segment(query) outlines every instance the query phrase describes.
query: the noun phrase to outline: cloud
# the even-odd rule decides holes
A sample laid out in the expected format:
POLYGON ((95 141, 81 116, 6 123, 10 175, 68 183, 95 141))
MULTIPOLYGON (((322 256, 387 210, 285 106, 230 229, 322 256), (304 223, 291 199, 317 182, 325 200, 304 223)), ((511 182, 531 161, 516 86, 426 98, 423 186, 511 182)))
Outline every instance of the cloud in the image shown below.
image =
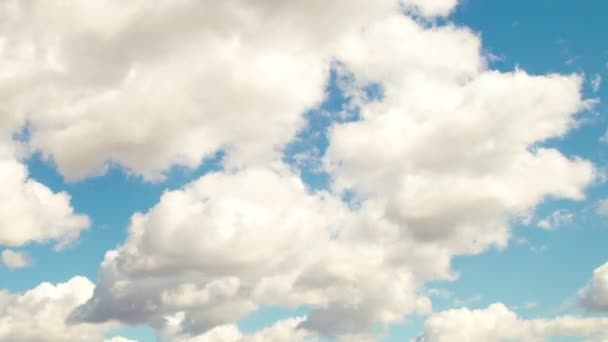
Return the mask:
POLYGON ((24 342, 36 342, 40 341, 57 342, 71 341, 80 342, 101 341, 103 335, 113 324, 107 324, 95 325, 91 324, 71 325, 66 325, 65 321, 69 313, 76 307, 90 298, 93 292, 94 285, 86 278, 77 276, 64 283, 56 284, 43 283, 24 293, 12 293, 5 291, 0 291, 0 342, 7 342, 19 341, 24 342))
POLYGON ((299 178, 283 168, 273 169, 250 169, 232 173, 210 173, 182 189, 165 193, 158 204, 148 212, 135 214, 132 218, 128 240, 118 249, 107 253, 101 267, 100 278, 94 297, 72 314, 72 321, 99 322, 118 319, 125 323, 149 323, 161 332, 172 325, 165 317, 180 315, 179 333, 196 336, 216 327, 231 324, 263 305, 290 307, 308 305, 312 309, 301 327, 330 336, 341 334, 366 334, 378 326, 384 326, 401 321, 404 315, 417 311, 429 311, 429 300, 418 294, 419 284, 412 275, 446 261, 426 246, 418 247, 405 241, 390 242, 397 232, 396 227, 387 226, 378 221, 364 222, 363 214, 353 212, 329 193, 309 193, 299 178), (399 250, 408 251, 398 255, 399 250))
POLYGON ((29 255, 25 253, 21 252, 17 252, 9 249, 6 249, 1 252, 2 262, 10 269, 16 269, 23 268, 27 267, 31 265, 33 261, 29 255))
MULTIPOLYGON (((224 88, 233 90, 214 111, 198 115, 184 127, 178 110, 170 123, 162 110, 146 117, 167 132, 158 153, 147 153, 150 141, 115 145, 116 128, 112 128, 111 143, 94 146, 114 152, 87 164, 86 168, 108 158, 145 175, 153 175, 175 161, 169 157, 195 145, 198 157, 219 147, 201 148, 202 136, 194 135, 195 144, 174 143, 200 125, 226 137, 222 122, 239 122, 243 130, 234 135, 236 154, 242 165, 205 175, 183 188, 166 192, 150 211, 133 215, 125 243, 105 255, 94 296, 70 315, 73 322, 104 322, 116 319, 128 324, 148 323, 158 331, 194 338, 230 325, 264 305, 311 308, 309 314, 297 327, 316 334, 374 340, 392 324, 401 323, 408 314, 429 314, 432 305, 421 289, 427 281, 456 279, 449 266, 454 255, 481 253, 492 246, 505 247, 511 237, 510 223, 529 214, 547 196, 581 201, 595 175, 592 163, 575 157, 566 157, 556 149, 539 147, 547 139, 563 136, 575 125, 574 115, 590 105, 581 95, 582 78, 577 75, 531 75, 521 70, 506 73, 488 70, 478 34, 454 25, 428 26, 408 17, 386 3, 365 2, 368 12, 348 13, 358 6, 349 3, 344 14, 336 10, 346 3, 331 2, 331 30, 325 26, 325 12, 291 3, 273 9, 278 15, 268 17, 267 7, 218 5, 200 46, 206 46, 208 38, 220 46, 235 44, 252 53, 252 61, 271 52, 296 64, 268 74, 271 83, 265 92, 236 101, 252 75, 265 75, 267 70, 246 61, 237 83, 222 84, 235 75, 224 63, 226 59, 193 58, 224 76, 215 78, 214 94, 224 95, 224 88), (322 163, 333 179, 332 190, 311 193, 291 169, 279 163, 257 163, 271 158, 248 158, 238 150, 253 141, 262 144, 264 151, 289 139, 290 133, 271 143, 265 139, 277 130, 294 132, 296 125, 274 126, 275 111, 264 111, 266 133, 259 135, 259 112, 234 117, 233 105, 264 109, 266 104, 285 98, 291 105, 279 108, 281 122, 289 122, 323 93, 324 75, 309 81, 310 74, 325 75, 331 59, 350 82, 344 91, 358 93, 368 85, 377 84, 383 95, 372 101, 358 101, 361 116, 358 121, 334 124, 329 133, 329 148, 322 163), (237 23, 228 39, 220 23, 236 14, 248 15, 252 25, 247 42, 238 41, 245 30, 237 23), (159 163, 133 162, 115 154, 116 147, 142 158, 160 156, 159 163), (343 193, 352 191, 361 204, 349 209, 341 200, 343 193), (286 92, 300 92, 301 85, 314 90, 297 95, 307 98, 294 106, 286 92), (324 50, 300 66, 301 51, 324 50), (293 24, 314 22, 319 23, 309 32, 293 24), (300 42, 297 55, 291 53, 295 42, 300 42), (164 148, 177 147, 165 155, 164 148), (211 127, 204 120, 213 117, 211 127), (288 87, 297 78, 297 86, 288 87)), ((172 98, 184 99, 172 91, 184 76, 188 79, 199 71, 185 70, 179 45, 167 55, 176 57, 169 90, 172 98)), ((172 67, 172 57, 149 62, 161 69, 172 67)), ((88 111, 77 111, 74 117, 100 122, 88 111)), ((148 138, 147 126, 139 128, 140 119, 130 130, 148 138)), ((107 122, 120 123, 136 114, 126 112, 107 122)), ((62 169, 62 150, 49 150, 62 169)), ((148 30, 144 23, 157 21, 154 8, 139 30, 148 30)), ((205 96, 193 108, 206 105, 205 96)), ((158 82, 135 82, 156 87, 158 82)), ((50 122, 69 122, 67 116, 50 122)), ((186 20, 178 26, 193 24, 186 20)))
POLYGON ((63 247, 77 239, 81 231, 89 227, 90 223, 88 217, 84 215, 76 214, 70 203, 70 196, 64 192, 55 192, 39 182, 29 177, 26 165, 20 160, 23 156, 23 147, 20 142, 13 139, 12 135, 16 133, 21 121, 16 116, 1 114, 0 119, 0 183, 4 187, 0 195, 0 246, 18 247, 33 242, 40 242, 55 241, 58 249, 63 247))
MULTIPOLYGON (((24 146, 17 140, 12 137, 17 134, 24 121, 17 115, 6 113, 0 108, 0 183, 3 187, 0 196, 0 246, 6 246, 17 247, 34 242, 41 242, 56 241, 56 248, 61 248, 77 239, 81 231, 89 227, 90 223, 88 217, 84 215, 76 214, 70 203, 70 196, 64 192, 55 192, 39 182, 29 177, 27 167, 21 160, 24 156, 24 146)), ((0 73, 0 83, 3 74, 0 73)))
POLYGON ((548 230, 555 229, 560 226, 564 224, 572 223, 575 215, 567 210, 556 210, 545 218, 537 222, 537 226, 543 229, 548 230))
MULTIPOLYGON (((538 147, 545 140, 565 135, 574 124, 574 115, 589 106, 581 94, 581 76, 532 75, 520 70, 504 73, 488 69, 478 34, 452 24, 428 25, 401 14, 398 1, 219 2, 177 1, 161 5, 139 0, 124 6, 111 1, 85 2, 69 8, 58 2, 10 0, 0 4, 0 70, 11 70, 0 75, 0 112, 11 114, 0 127, 7 136, 28 124, 27 147, 54 161, 62 174, 72 180, 104 172, 110 162, 153 181, 161 178, 172 165, 193 167, 219 150, 226 150, 225 171, 205 175, 182 189, 166 192, 153 209, 133 215, 126 242, 105 256, 94 296, 62 309, 78 308, 70 314, 70 323, 116 321, 150 324, 160 332, 190 338, 235 332, 233 323, 264 305, 311 308, 309 315, 297 323, 298 330, 326 335, 371 338, 370 333, 402 321, 409 314, 431 312, 430 300, 421 294, 425 281, 454 278, 449 265, 454 255, 479 253, 492 246, 505 247, 510 239, 509 222, 528 213, 547 196, 579 200, 595 176, 592 164, 579 158, 568 158, 555 149, 538 147), (269 167, 303 124, 303 113, 322 102, 331 63, 353 80, 348 89, 358 91, 372 83, 383 89, 380 99, 360 102, 361 120, 333 125, 329 135, 329 151, 322 159, 334 182, 332 191, 311 193, 291 170, 280 164, 269 167), (361 206, 349 209, 340 199, 346 190, 361 198, 361 206)), ((20 227, 0 229, 0 244, 16 246, 35 241, 57 241, 59 247, 74 240, 89 223, 86 217, 75 214, 66 193, 56 193, 28 177, 26 167, 12 153, 0 161, 0 181, 8 186, 0 208, 0 227, 20 227)), ((410 1, 404 4, 418 13, 429 17, 450 15, 456 0, 410 1)))
POLYGON ((493 245, 505 246, 510 238, 509 225, 512 220, 523 217, 547 196, 580 200, 584 199, 584 190, 594 179, 593 164, 579 158, 568 158, 555 149, 538 147, 547 138, 563 136, 575 124, 574 115, 590 104, 581 97, 581 76, 548 75, 534 76, 520 70, 503 73, 486 69, 486 64, 480 52, 481 43, 478 36, 466 29, 448 25, 429 29, 404 16, 395 16, 371 26, 361 35, 345 41, 343 52, 338 58, 352 75, 356 86, 363 87, 368 84, 382 84, 383 99, 362 104, 360 121, 335 124, 330 132, 330 145, 324 162, 333 176, 335 191, 353 191, 371 202, 375 202, 384 217, 401 228, 401 235, 449 250, 451 254, 478 253, 493 245))
POLYGON ((61 173, 70 180, 103 173, 110 162, 152 180, 159 180, 172 165, 194 167, 219 150, 229 150, 227 161, 230 165, 260 164, 278 158, 283 146, 291 140, 303 123, 302 114, 322 102, 335 42, 343 34, 359 30, 363 24, 398 8, 399 0, 364 1, 312 1, 289 3, 274 0, 261 2, 239 1, 233 2, 177 1, 160 5, 144 1, 134 1, 127 5, 108 0, 100 0, 68 7, 64 4, 38 0, 27 2, 12 0, 2 2, 0 33, 0 69, 11 71, 0 75, 0 112, 12 113, 27 120, 30 130, 29 146, 56 163, 61 173))
POLYGON ((597 74, 591 79, 591 85, 593 92, 597 93, 600 90, 602 79, 601 75, 597 74))
POLYGON ((503 341, 542 342, 551 337, 573 337, 600 338, 602 333, 608 329, 608 318, 586 318, 575 316, 564 316, 551 319, 532 319, 528 320, 518 317, 516 313, 510 310, 503 303, 495 303, 485 309, 471 310, 467 308, 449 310, 435 313, 428 318, 425 324, 423 333, 415 340, 419 342, 431 342, 464 341, 472 342, 503 341))
POLYGON ((594 270, 592 278, 588 285, 579 291, 579 305, 584 309, 588 311, 603 312, 608 312, 608 262, 594 270))
POLYGON ((60 249, 76 240, 81 232, 90 226, 90 222, 87 216, 75 213, 70 203, 70 196, 64 192, 54 192, 44 185, 30 178, 25 165, 10 156, 3 156, 0 152, 0 182, 3 186, 3 190, 0 194, 0 245, 16 247, 35 242, 56 241, 56 249, 60 249))
POLYGON ((608 199, 601 199, 603 200, 599 200, 596 206, 596 213, 601 216, 608 216, 608 199))

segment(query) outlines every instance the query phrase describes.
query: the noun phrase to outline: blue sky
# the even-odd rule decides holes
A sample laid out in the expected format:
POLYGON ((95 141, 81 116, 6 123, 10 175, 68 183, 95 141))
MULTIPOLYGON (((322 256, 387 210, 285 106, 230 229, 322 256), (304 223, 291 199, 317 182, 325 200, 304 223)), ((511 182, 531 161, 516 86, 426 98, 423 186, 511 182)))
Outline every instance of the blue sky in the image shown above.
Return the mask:
MULTIPOLYGON (((585 198, 578 201, 548 195, 531 207, 529 221, 511 221, 511 237, 508 246, 501 248, 489 245, 483 253, 472 255, 452 255, 451 271, 459 276, 455 280, 436 279, 425 281, 419 292, 430 294, 434 313, 461 307, 482 310, 493 303, 502 302, 524 319, 551 318, 569 314, 595 318, 605 316, 605 311, 586 312, 577 304, 579 291, 591 281, 593 270, 608 261, 608 212, 602 214, 598 208, 602 200, 608 198, 606 183, 601 178, 608 168, 607 144, 601 140, 608 127, 606 100, 608 89, 602 79, 608 79, 608 46, 605 42, 608 2, 597 0, 577 2, 561 0, 503 1, 462 0, 449 16, 442 18, 420 19, 429 30, 447 25, 469 28, 481 37, 482 50, 489 62, 488 69, 510 72, 519 68, 533 75, 576 73, 583 76, 582 98, 597 100, 593 107, 575 114, 578 124, 564 135, 536 142, 536 147, 554 148, 569 158, 580 157, 593 163, 598 175, 584 190, 585 198), (539 222, 557 212, 564 214, 549 230, 538 227, 539 222)), ((87 215, 92 223, 73 244, 60 251, 53 250, 54 241, 34 241, 17 246, 0 246, 29 255, 32 264, 22 268, 0 267, 0 289, 20 294, 44 282, 61 283, 79 274, 95 284, 100 280, 100 266, 107 251, 118 248, 127 240, 131 217, 136 212, 144 213, 155 207, 165 192, 179 189, 211 172, 229 173, 231 168, 227 156, 231 152, 223 147, 204 154, 201 163, 167 163, 164 180, 148 180, 135 162, 127 166, 130 161, 119 152, 103 175, 92 173, 76 181, 68 180, 69 165, 63 168, 52 160, 63 159, 62 151, 69 147, 49 148, 32 141, 32 154, 23 160, 31 177, 55 192, 67 192, 71 197, 71 205, 75 212, 87 215)), ((362 120, 355 101, 340 82, 347 82, 334 64, 327 83, 323 83, 323 99, 318 106, 309 106, 300 115, 308 121, 282 145, 280 159, 298 174, 310 192, 335 191, 334 184, 340 175, 323 169, 323 157, 329 149, 331 126, 362 120)), ((236 321, 243 333, 254 333, 283 319, 309 314, 311 306, 303 301, 290 308, 263 304, 236 321)), ((392 323, 382 341, 408 341, 424 331, 425 317, 408 312, 403 323, 392 323)), ((124 324, 103 332, 106 338, 116 335, 143 342, 156 341, 154 329, 143 322, 130 327, 124 324)), ((383 102, 383 83, 363 81, 364 102, 383 102)), ((92 141, 105 139, 106 132, 102 132, 85 137, 92 141)), ((34 130, 44 131, 43 124, 36 125, 36 118, 32 119, 34 130)), ((346 201, 350 198, 349 190, 337 195, 346 201)), ((251 122, 271 120, 272 113, 251 122)), ((291 79, 284 84, 295 87, 299 80, 291 79)), ((228 146, 231 140, 220 140, 219 146, 228 146)), ((199 239, 206 239, 202 227, 199 239)), ((204 91, 213 93, 214 85, 204 91)), ((216 86, 223 92, 224 84, 216 86)), ((277 97, 288 96, 278 92, 277 97)))

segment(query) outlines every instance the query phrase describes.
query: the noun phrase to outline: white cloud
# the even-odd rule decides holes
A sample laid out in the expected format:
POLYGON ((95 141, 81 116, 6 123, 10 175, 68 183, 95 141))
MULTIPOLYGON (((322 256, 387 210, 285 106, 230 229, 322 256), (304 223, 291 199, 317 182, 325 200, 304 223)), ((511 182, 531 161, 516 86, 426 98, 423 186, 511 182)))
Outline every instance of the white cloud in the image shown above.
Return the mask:
POLYGON ((6 249, 1 252, 2 261, 8 268, 13 269, 25 268, 31 265, 33 261, 29 255, 23 252, 18 252, 8 249, 6 249))
POLYGON ((57 2, 8 0, 1 3, 0 48, 0 69, 8 70, 0 75, 0 111, 12 113, 28 120, 31 130, 30 146, 54 160, 62 174, 69 179, 77 179, 93 174, 103 173, 109 161, 150 179, 160 179, 171 165, 196 166, 206 157, 221 149, 230 150, 228 163, 237 165, 263 163, 278 157, 281 149, 302 125, 302 112, 315 106, 324 98, 324 89, 336 40, 345 33, 359 30, 363 24, 398 8, 398 0, 314 1, 299 2, 265 1, 200 1, 184 0, 161 4, 135 0, 126 5, 110 0, 93 1, 68 7, 57 2))
POLYGON ((334 177, 336 190, 353 190, 377 205, 383 216, 401 228, 402 235, 449 250, 451 254, 481 252, 491 245, 505 246, 510 236, 509 223, 512 218, 525 217, 545 196, 582 200, 584 196, 583 191, 595 178, 592 163, 577 158, 569 159, 555 149, 534 147, 547 139, 564 135, 574 124, 574 114, 590 105, 581 96, 581 77, 557 75, 533 76, 520 70, 508 73, 487 70, 481 54, 479 37, 467 30, 449 25, 427 29, 407 17, 396 16, 372 26, 361 35, 346 41, 343 55, 338 56, 360 86, 374 82, 382 84, 384 97, 380 100, 362 105, 360 121, 334 125, 330 133, 330 145, 325 161, 334 177))
POLYGON ((579 291, 580 302, 579 303, 582 308, 589 311, 593 311, 608 312, 608 262, 594 270, 592 279, 587 286, 579 291))
POLYGON ((0 342, 37 342, 41 341, 56 342, 72 341, 77 342, 101 341, 104 332, 112 326, 107 324, 96 325, 90 324, 66 325, 65 321, 68 315, 74 308, 83 303, 91 297, 94 286, 88 279, 81 277, 75 277, 66 282, 55 285, 47 283, 43 283, 24 293, 12 293, 0 290, 0 342))
POLYGON ((560 209, 555 211, 548 216, 542 219, 537 222, 537 226, 543 229, 548 230, 555 229, 564 224, 572 223, 575 215, 567 210, 560 209))
MULTIPOLYGON (((168 191, 150 212, 133 215, 126 243, 106 255, 94 297, 74 311, 71 320, 97 322, 117 319, 127 323, 145 323, 179 338, 212 338, 210 334, 241 336, 232 324, 261 305, 310 306, 311 312, 298 328, 331 336, 364 337, 376 328, 401 322, 407 314, 430 312, 430 301, 420 293, 422 285, 430 279, 453 279, 449 264, 454 255, 482 252, 492 245, 505 246, 510 239, 509 220, 526 215, 546 196, 582 200, 584 188, 594 179, 593 165, 585 160, 564 157, 558 150, 534 147, 549 138, 563 136, 574 124, 574 114, 589 105, 582 98, 580 76, 547 75, 535 77, 520 70, 508 73, 487 70, 479 36, 469 30, 451 25, 429 27, 399 13, 398 1, 208 2, 185 0, 162 4, 139 0, 124 6, 109 0, 81 3, 69 8, 57 2, 9 0, 0 5, 0 111, 12 114, 1 129, 10 134, 27 121, 30 127, 29 147, 54 160, 62 174, 71 180, 102 172, 109 161, 150 179, 158 179, 173 165, 195 166, 219 149, 229 149, 226 172, 206 175, 181 190, 168 191), (278 158, 281 150, 302 124, 302 113, 322 101, 330 62, 336 58, 354 78, 353 89, 376 81, 385 95, 376 102, 361 104, 361 121, 334 125, 330 133, 330 149, 324 160, 335 182, 335 193, 309 193, 299 178, 279 164, 273 168, 258 166, 278 158), (359 209, 348 209, 339 199, 341 190, 353 189, 364 201, 359 209)), ((59 247, 74 240, 89 221, 74 213, 66 193, 55 193, 27 176, 26 167, 11 156, 0 160, 0 181, 9 185, 0 204, 0 227, 21 227, 0 229, 0 244, 16 246, 35 241, 57 240, 59 247)), ((409 1, 405 5, 429 17, 449 15, 457 0, 409 1)))
POLYGON ((528 320, 518 317, 516 313, 510 310, 502 303, 491 304, 487 309, 471 310, 467 308, 449 310, 433 314, 426 321, 423 333, 415 340, 419 342, 443 342, 456 341, 479 342, 493 341, 502 342, 512 341, 533 342, 545 341, 549 338, 561 336, 594 338, 599 336, 608 329, 608 318, 585 318, 574 316, 566 316, 550 319, 534 319, 528 320))
POLYGON ((600 200, 599 200, 596 206, 596 213, 602 216, 608 216, 608 199, 602 199, 600 200))
MULTIPOLYGON (((262 76, 268 70, 244 61, 242 77, 233 83, 212 85, 224 100, 211 113, 228 113, 217 121, 239 122, 244 129, 220 144, 261 142, 266 152, 271 145, 283 143, 292 132, 271 143, 264 138, 294 125, 274 126, 275 112, 268 109, 263 125, 269 129, 259 136, 258 111, 237 119, 233 105, 261 108, 302 86, 312 89, 301 94, 306 100, 278 107, 283 121, 292 123, 291 112, 300 112, 323 92, 324 75, 309 81, 310 74, 327 67, 327 60, 316 56, 300 65, 300 52, 320 47, 318 39, 330 45, 321 55, 337 59, 344 71, 352 73, 354 90, 376 81, 384 93, 380 100, 361 104, 361 121, 333 125, 329 150, 324 160, 335 182, 331 193, 309 193, 299 178, 279 164, 271 168, 256 165, 205 175, 183 189, 166 192, 154 209, 133 216, 126 243, 106 255, 94 297, 73 313, 73 320, 100 322, 117 319, 125 323, 146 323, 161 331, 196 338, 221 326, 224 333, 235 332, 226 328, 262 305, 312 308, 300 327, 322 335, 374 339, 369 333, 402 321, 407 314, 431 312, 430 300, 420 293, 427 280, 454 279, 449 263, 454 255, 479 253, 494 245, 504 248, 510 239, 510 220, 526 216, 547 196, 580 200, 594 177, 593 164, 578 158, 567 158, 555 149, 536 147, 547 139, 562 136, 574 125, 574 114, 589 106, 580 93, 582 79, 578 76, 549 75, 534 76, 520 70, 508 73, 487 70, 479 36, 466 29, 450 25, 429 27, 401 14, 388 14, 365 1, 369 13, 336 14, 345 3, 333 1, 329 12, 338 27, 327 31, 325 14, 311 19, 317 7, 278 6, 276 19, 258 23, 269 9, 244 6, 253 26, 243 47, 255 59, 272 51, 296 64, 270 74, 271 84, 260 93, 232 102, 247 88, 251 73, 262 76), (363 204, 352 210, 339 201, 342 190, 354 190, 363 204), (291 23, 317 22, 313 32, 302 32, 291 23), (297 56, 287 53, 300 40, 297 56), (279 33, 272 30, 291 33, 288 40, 279 33)), ((170 120, 160 112, 147 117, 167 134, 161 143, 176 150, 146 153, 157 137, 135 123, 125 135, 131 137, 135 131, 152 140, 122 144, 114 127, 109 142, 94 147, 113 152, 95 162, 111 158, 136 171, 150 175, 176 161, 170 157, 196 145, 192 164, 204 153, 219 148, 190 144, 172 144, 200 125, 226 137, 225 126, 203 113, 182 127, 182 116, 170 120), (114 153, 116 146, 146 160, 132 161, 114 153), (146 164, 151 156, 160 156, 159 163, 146 164)), ((153 81, 136 83, 162 87, 152 80, 166 76, 169 67, 179 86, 185 63, 180 48, 174 64, 149 61, 158 74, 141 71, 153 81)), ((216 5, 213 26, 240 12, 228 5, 216 5)), ((212 59, 205 55, 200 61, 232 77, 224 58, 212 59)), ((223 35, 225 27, 204 29, 218 46, 231 45, 223 35)), ((88 109, 73 115, 98 123, 88 109)), ((238 25, 232 29, 237 42, 244 29, 238 25)), ((62 115, 50 123, 68 122, 71 117, 62 115)), ((206 105, 206 97, 194 106, 188 103, 184 109, 206 105)), ((116 116, 111 122, 123 125, 125 116, 116 116)), ((50 148, 55 158, 67 152, 50 148)), ((183 99, 180 95, 170 91, 172 98, 183 99)), ((94 163, 84 162, 88 171, 94 163)), ((167 100, 158 95, 161 106, 167 100)), ((350 2, 344 9, 354 11, 350 2)))
POLYGON ((88 217, 75 213, 70 203, 70 196, 64 192, 54 192, 42 184, 30 178, 25 165, 11 157, 5 157, 0 154, 0 183, 3 187, 0 197, 0 245, 11 246, 21 246, 33 242, 57 241, 56 248, 61 248, 77 239, 81 231, 89 227, 90 223, 88 217))
POLYGON ((597 92, 596 93, 600 90, 602 79, 601 75, 597 74, 591 79, 591 85, 593 92, 597 92))
MULTIPOLYGON (((26 165, 20 160, 23 154, 23 147, 19 142, 12 139, 12 135, 16 133, 23 121, 15 115, 5 114, 0 108, 0 183, 2 187, 0 194, 0 246, 18 247, 33 242, 42 242, 53 241, 57 242, 56 248, 61 248, 77 239, 81 231, 89 227, 89 218, 83 215, 76 214, 70 203, 70 196, 64 192, 54 192, 44 185, 29 177, 26 165)), ((0 75, 2 70, 0 65, 0 75)))
POLYGON ((428 269, 447 268, 447 261, 431 247, 396 240, 397 228, 377 220, 366 222, 362 214, 350 212, 341 202, 327 193, 309 194, 298 177, 280 170, 252 169, 230 174, 215 173, 206 175, 183 189, 165 193, 158 204, 147 213, 133 215, 127 242, 118 249, 107 254, 101 268, 100 279, 94 298, 74 313, 73 319, 92 322, 119 319, 126 323, 149 323, 159 330, 166 330, 170 322, 166 316, 182 315, 178 332, 195 336, 215 327, 233 323, 262 305, 294 307, 307 304, 312 309, 302 327, 328 335, 369 333, 376 327, 398 322, 408 313, 429 311, 430 301, 417 293, 420 283, 414 279, 414 273, 424 274, 428 269))

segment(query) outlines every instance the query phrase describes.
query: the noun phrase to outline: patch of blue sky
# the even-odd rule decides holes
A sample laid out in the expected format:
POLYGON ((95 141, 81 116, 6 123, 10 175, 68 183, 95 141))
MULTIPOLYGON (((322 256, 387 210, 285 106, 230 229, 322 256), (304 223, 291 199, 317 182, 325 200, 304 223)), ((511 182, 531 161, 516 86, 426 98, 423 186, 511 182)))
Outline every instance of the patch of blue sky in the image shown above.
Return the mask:
POLYGON ((352 76, 340 65, 336 62, 330 72, 325 90, 326 98, 320 106, 305 113, 306 124, 298 133, 294 140, 284 148, 283 161, 299 172, 302 179, 309 188, 314 191, 330 189, 331 185, 331 177, 323 168, 322 159, 326 152, 329 144, 328 134, 333 124, 354 121, 358 120, 360 115, 358 107, 355 103, 359 100, 368 101, 375 101, 382 98, 382 89, 380 85, 374 83, 362 86, 361 89, 351 89, 356 87, 352 76), (353 91, 358 92, 353 95, 353 91))

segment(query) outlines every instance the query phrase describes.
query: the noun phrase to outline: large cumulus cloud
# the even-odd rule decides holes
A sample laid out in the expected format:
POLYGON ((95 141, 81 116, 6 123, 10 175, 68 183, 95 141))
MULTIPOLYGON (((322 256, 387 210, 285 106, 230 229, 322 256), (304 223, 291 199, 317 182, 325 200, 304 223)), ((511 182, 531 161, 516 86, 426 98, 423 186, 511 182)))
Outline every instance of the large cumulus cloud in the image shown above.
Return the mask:
MULTIPOLYGON (((358 214, 353 213, 329 193, 309 193, 298 177, 279 166, 275 169, 251 169, 230 174, 216 173, 206 175, 184 189, 165 193, 158 204, 148 212, 133 216, 128 240, 120 248, 107 254, 101 268, 101 278, 93 298, 73 314, 72 321, 101 322, 116 318, 128 323, 150 323, 160 330, 166 330, 170 325, 166 317, 181 314, 180 327, 183 333, 196 335, 218 326, 232 323, 263 305, 295 307, 309 304, 313 309, 302 327, 329 335, 363 333, 379 324, 385 325, 400 321, 405 314, 418 309, 428 310, 428 300, 416 294, 418 284, 410 270, 391 260, 392 245, 369 237, 375 234, 373 227, 362 226, 359 233, 354 232, 358 214)), ((416 247, 410 253, 420 252, 416 247)))
POLYGON ((73 179, 104 172, 108 163, 115 163, 150 179, 159 179, 171 165, 196 166, 206 157, 221 149, 230 150, 233 164, 258 163, 274 159, 284 144, 291 139, 302 123, 302 113, 322 100, 334 43, 343 33, 359 29, 360 24, 398 7, 398 1, 308 1, 304 3, 276 1, 247 1, 225 2, 178 1, 162 4, 138 1, 126 4, 112 0, 100 0, 67 6, 60 2, 36 1, 6 1, 2 3, 0 31, 0 68, 8 71, 0 75, 0 112, 10 112, 28 119, 31 130, 30 145, 55 162, 65 177, 73 179))
POLYGON ((330 145, 326 161, 335 178, 335 188, 353 190, 384 207, 384 216, 402 227, 404 233, 418 240, 441 244, 460 252, 473 252, 482 250, 490 244, 504 246, 509 239, 508 220, 523 215, 547 196, 575 199, 583 199, 583 189, 593 180, 593 167, 588 161, 567 158, 555 149, 536 147, 547 139, 564 135, 576 123, 573 115, 589 105, 580 95, 581 78, 577 76, 549 75, 536 76, 520 71, 502 73, 486 69, 480 50, 480 39, 468 30, 449 26, 426 29, 407 17, 395 16, 370 27, 363 35, 346 41, 341 60, 359 84, 380 83, 383 88, 383 100, 361 105, 361 120, 334 126, 330 134, 330 145))
MULTIPOLYGON (((468 29, 448 24, 437 26, 418 18, 449 15, 456 0, 411 1, 242 1, 220 2, 181 0, 160 4, 147 1, 124 3, 111 0, 80 2, 69 8, 61 2, 11 0, 1 3, 0 38, 0 81, 0 112, 11 113, 14 128, 27 123, 28 136, 24 144, 50 159, 69 180, 102 173, 111 162, 148 179, 160 179, 172 165, 194 167, 220 149, 227 152, 223 171, 207 174, 183 188, 166 192, 150 211, 133 215, 126 241, 105 255, 94 295, 69 315, 73 325, 113 321, 151 324, 165 340, 241 338, 232 324, 263 305, 311 308, 306 318, 277 326, 295 337, 307 333, 373 340, 391 324, 401 322, 409 313, 429 313, 432 305, 419 291, 427 280, 454 279, 449 266, 453 255, 480 253, 491 246, 506 247, 510 237, 509 223, 530 211, 547 196, 580 200, 595 174, 590 162, 567 157, 555 149, 539 147, 547 139, 563 136, 574 126, 576 114, 590 105, 582 96, 580 75, 530 75, 524 71, 502 72, 490 70, 482 53, 480 37, 468 29), (332 189, 311 193, 292 169, 280 163, 281 151, 303 124, 303 113, 322 102, 331 64, 351 80, 343 88, 359 107, 360 117, 353 122, 335 124, 328 133, 329 147, 323 163, 333 180, 332 189), (373 102, 357 96, 372 83, 382 92, 373 102), (341 200, 346 192, 358 202, 348 206, 341 200)), ((42 191, 17 163, 8 177, 37 197, 58 198, 64 225, 77 232, 66 195, 42 191)), ((504 308, 492 307, 490 311, 505 314, 504 308)), ((52 234, 38 239, 63 239, 52 234)))
POLYGON ((235 321, 262 305, 309 306, 312 311, 299 327, 329 336, 361 336, 400 321, 409 313, 430 311, 429 300, 417 293, 427 279, 451 279, 450 262, 453 255, 482 252, 490 246, 506 246, 510 237, 509 221, 530 211, 547 196, 582 200, 584 188, 593 180, 594 172, 590 162, 566 157, 556 150, 536 147, 546 139, 563 135, 574 125, 574 115, 589 105, 580 94, 580 76, 547 75, 537 76, 520 71, 501 73, 488 69, 480 48, 480 37, 466 29, 452 26, 429 27, 400 13, 375 12, 363 22, 346 23, 363 30, 345 30, 330 36, 332 55, 353 81, 346 90, 356 95, 359 89, 371 83, 380 85, 382 96, 374 102, 359 101, 361 113, 358 121, 334 125, 329 134, 329 149, 324 161, 335 182, 331 192, 309 193, 299 179, 279 163, 274 167, 250 165, 240 170, 206 175, 183 189, 166 193, 151 211, 134 215, 127 241, 117 249, 108 253, 101 267, 101 278, 93 299, 73 313, 73 321, 104 321, 116 318, 128 323, 148 322, 161 331, 168 328, 167 316, 182 315, 179 325, 181 333, 194 336, 235 321), (360 205, 347 208, 339 199, 346 189, 362 200, 360 205))

